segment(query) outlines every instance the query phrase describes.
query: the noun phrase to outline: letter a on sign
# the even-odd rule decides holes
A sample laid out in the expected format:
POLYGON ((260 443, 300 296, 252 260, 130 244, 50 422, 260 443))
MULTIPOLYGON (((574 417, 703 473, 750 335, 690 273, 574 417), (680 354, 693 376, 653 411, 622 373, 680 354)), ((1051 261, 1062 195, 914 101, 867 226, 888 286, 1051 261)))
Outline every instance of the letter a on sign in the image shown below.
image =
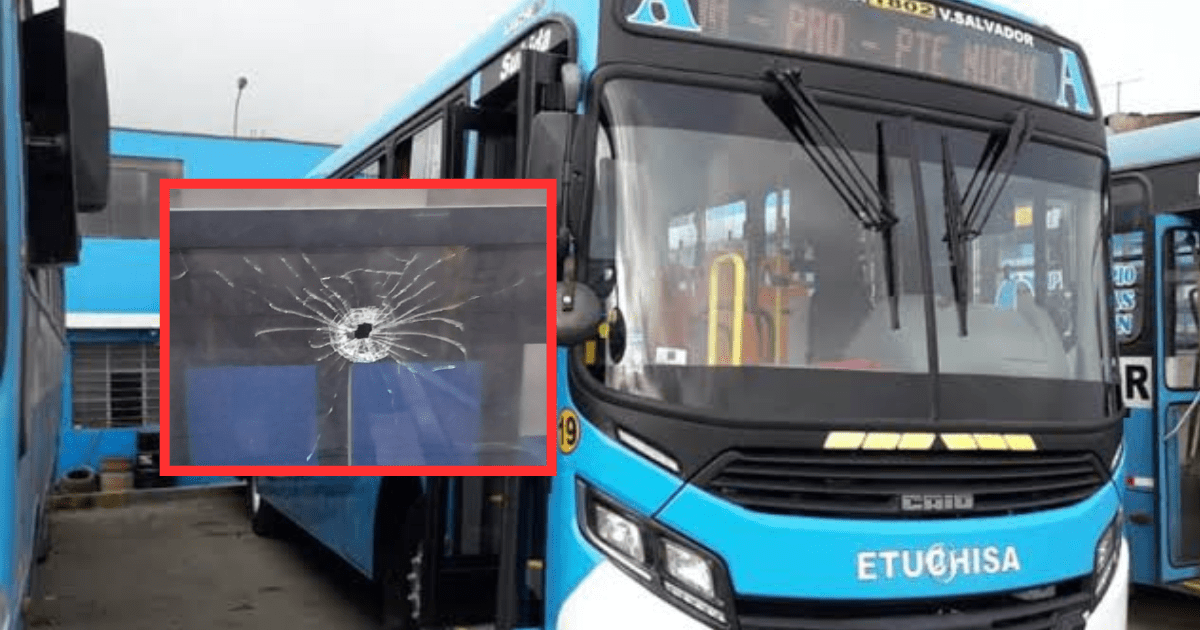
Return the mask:
POLYGON ((1130 408, 1151 408, 1153 401, 1152 395, 1153 389, 1153 363, 1151 357, 1122 357, 1120 361, 1121 383, 1122 396, 1126 406, 1130 408))
POLYGON ((688 0, 642 0, 638 8, 626 18, 629 22, 638 24, 694 32, 700 32, 701 28, 695 18, 688 0), (663 17, 659 20, 654 11, 655 6, 659 9, 663 17))
POLYGON ((1086 115, 1091 115, 1093 111, 1088 94, 1086 80, 1078 57, 1074 51, 1066 48, 1061 48, 1061 65, 1059 95, 1056 103, 1061 107, 1069 107, 1065 91, 1070 87, 1072 94, 1076 111, 1086 115))

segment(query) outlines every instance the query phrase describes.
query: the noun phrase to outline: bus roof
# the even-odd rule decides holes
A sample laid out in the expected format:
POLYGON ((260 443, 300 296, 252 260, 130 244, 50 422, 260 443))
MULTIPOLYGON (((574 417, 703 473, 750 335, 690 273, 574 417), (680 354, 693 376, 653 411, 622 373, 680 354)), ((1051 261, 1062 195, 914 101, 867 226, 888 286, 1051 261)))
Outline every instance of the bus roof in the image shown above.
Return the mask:
MULTIPOLYGON (((594 53, 596 46, 594 35, 599 17, 598 0, 518 0, 517 4, 478 36, 457 55, 444 64, 372 124, 349 140, 308 173, 309 178, 326 178, 362 152, 390 134, 393 130, 455 86, 466 80, 485 63, 500 53, 525 33, 526 26, 552 15, 567 15, 579 28, 580 64, 588 71, 589 52, 594 53)), ((1048 28, 1043 22, 988 0, 959 0, 962 4, 981 8, 1039 28, 1048 28)))
POLYGON ((1123 133, 1110 135, 1108 139, 1108 146, 1112 170, 1117 171, 1200 158, 1200 117, 1123 133))

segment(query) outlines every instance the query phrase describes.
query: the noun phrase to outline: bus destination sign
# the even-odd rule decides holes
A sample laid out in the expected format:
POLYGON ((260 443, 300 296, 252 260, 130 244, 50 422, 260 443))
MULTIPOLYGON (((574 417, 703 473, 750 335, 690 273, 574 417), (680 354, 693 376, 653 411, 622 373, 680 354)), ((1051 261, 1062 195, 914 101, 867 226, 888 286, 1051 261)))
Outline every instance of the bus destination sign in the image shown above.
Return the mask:
POLYGON ((625 0, 622 13, 628 23, 711 39, 847 60, 993 89, 1085 115, 1094 115, 1091 90, 1077 51, 1040 38, 1031 29, 958 8, 923 0, 625 0))

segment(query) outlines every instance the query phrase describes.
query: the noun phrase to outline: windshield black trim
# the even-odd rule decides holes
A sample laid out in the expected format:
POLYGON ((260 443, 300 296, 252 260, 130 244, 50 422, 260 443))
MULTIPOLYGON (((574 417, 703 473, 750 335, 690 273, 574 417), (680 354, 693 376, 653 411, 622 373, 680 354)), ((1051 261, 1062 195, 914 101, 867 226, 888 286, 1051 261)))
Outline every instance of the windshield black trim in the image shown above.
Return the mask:
POLYGON ((1034 33, 1049 43, 1070 49, 1076 54, 1088 84, 1090 101, 1093 105, 1093 114, 1089 115, 1041 101, 979 85, 959 81, 940 79, 925 75, 848 59, 842 59, 695 35, 667 28, 644 26, 630 23, 622 16, 624 0, 612 0, 607 15, 617 32, 641 40, 675 42, 717 50, 754 53, 776 57, 824 63, 923 82, 940 84, 956 88, 1025 103, 1082 121, 1097 122, 1103 119, 1098 89, 1087 52, 1079 43, 1066 38, 1043 25, 1024 22, 980 6, 965 4, 956 0, 937 0, 971 13, 982 14, 993 20, 1034 33))
MULTIPOLYGON (((625 63, 611 63, 601 67, 593 74, 589 87, 588 110, 594 112, 606 83, 616 79, 637 79, 750 93, 761 96, 768 95, 776 88, 770 80, 758 76, 750 77, 724 75, 625 63)), ((878 96, 870 97, 834 90, 814 84, 806 84, 806 90, 825 105, 840 106, 899 117, 910 116, 917 122, 946 125, 986 133, 1007 132, 1011 125, 1011 120, 984 117, 892 101, 878 96)), ((1057 146, 1068 150, 1085 152, 1107 160, 1108 155, 1106 147, 1040 128, 1034 131, 1029 141, 1057 146)), ((1042 120, 1040 127, 1053 127, 1053 120, 1042 120)))
MULTIPOLYGON (((935 432, 1014 432, 1034 434, 1040 452, 1089 450, 1099 455, 1104 462, 1110 461, 1120 443, 1123 432, 1123 414, 1093 419, 1064 418, 1060 420, 1020 421, 968 417, 935 423, 923 418, 897 418, 873 416, 853 419, 764 422, 737 420, 700 413, 691 409, 653 403, 647 399, 631 397, 607 389, 588 374, 580 352, 574 351, 568 359, 567 383, 573 407, 579 411, 582 418, 618 441, 617 427, 624 428, 657 447, 680 464, 680 476, 688 481, 714 458, 730 450, 761 448, 821 450, 830 430, 859 430, 935 432)), ((995 392, 995 379, 968 377, 963 381, 973 383, 973 388, 1003 400, 1011 397, 1011 390, 995 392)), ((916 397, 920 399, 922 389, 918 387, 916 397)), ((914 452, 912 456, 919 459, 921 452, 914 452)))

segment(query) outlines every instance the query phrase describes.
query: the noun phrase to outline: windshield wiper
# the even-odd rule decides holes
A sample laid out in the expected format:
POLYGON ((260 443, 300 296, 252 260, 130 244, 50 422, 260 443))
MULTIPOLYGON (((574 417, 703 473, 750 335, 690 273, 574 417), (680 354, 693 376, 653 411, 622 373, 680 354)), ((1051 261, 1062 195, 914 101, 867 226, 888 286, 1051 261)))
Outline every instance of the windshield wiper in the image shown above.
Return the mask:
POLYGON ((1002 143, 994 133, 986 146, 964 194, 960 197, 948 137, 942 134, 942 155, 946 232, 943 240, 947 243, 948 254, 951 266, 951 278, 958 315, 960 336, 967 336, 967 296, 970 276, 966 246, 974 239, 981 235, 1011 174, 1021 147, 1028 142, 1034 129, 1033 116, 1027 109, 1019 109, 1002 143))
POLYGON ((780 87, 780 94, 764 96, 767 105, 794 137, 862 226, 880 234, 884 245, 885 271, 892 329, 899 329, 898 300, 896 288, 893 228, 898 222, 892 197, 883 120, 877 124, 877 149, 878 165, 877 184, 872 183, 801 82, 799 71, 772 69, 765 74, 780 87))

